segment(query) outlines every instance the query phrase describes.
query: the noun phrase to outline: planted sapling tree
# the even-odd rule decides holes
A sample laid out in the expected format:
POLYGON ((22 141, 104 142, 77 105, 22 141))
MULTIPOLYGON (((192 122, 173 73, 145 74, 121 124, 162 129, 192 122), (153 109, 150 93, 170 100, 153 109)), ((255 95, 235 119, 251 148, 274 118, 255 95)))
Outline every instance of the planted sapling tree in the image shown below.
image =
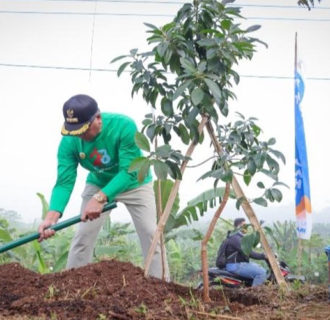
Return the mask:
MULTIPOLYGON (((156 110, 157 115, 148 114, 143 121, 143 128, 136 136, 136 142, 147 154, 143 157, 137 158, 132 162, 130 170, 138 172, 139 180, 143 178, 152 166, 158 179, 163 180, 170 178, 174 180, 173 187, 158 224, 145 267, 145 274, 148 274, 151 259, 169 216, 185 170, 196 146, 204 142, 205 132, 210 138, 217 157, 210 168, 201 178, 213 178, 215 187, 220 183, 225 183, 226 191, 216 215, 215 220, 219 217, 227 200, 231 186, 236 196, 237 206, 242 206, 257 233, 263 232, 250 204, 239 185, 235 174, 242 174, 244 183, 248 185, 255 176, 259 178, 263 174, 275 181, 268 189, 264 181, 258 181, 258 185, 262 192, 261 196, 253 200, 256 204, 266 205, 268 201, 281 201, 282 194, 278 187, 279 160, 284 161, 284 156, 273 148, 276 139, 261 141, 259 136, 261 131, 254 118, 246 118, 239 113, 240 120, 225 125, 224 118, 228 116, 230 99, 234 99, 233 85, 239 83, 240 77, 235 69, 241 59, 251 59, 258 43, 265 44, 249 34, 261 28, 257 24, 244 29, 236 20, 241 17, 239 8, 233 6, 234 0, 221 1, 211 0, 196 0, 191 3, 185 3, 171 22, 161 27, 146 23, 150 35, 147 40, 152 49, 146 53, 133 49, 127 54, 116 58, 112 61, 125 60, 118 68, 118 77, 128 68, 133 86, 130 94, 142 93, 143 99, 156 110), (175 135, 188 147, 185 153, 175 143, 175 135), (157 136, 158 140, 155 148, 151 147, 157 136)), ((261 241, 270 259, 275 274, 279 282, 283 281, 270 248, 265 237, 261 234, 261 241)), ((216 223, 212 223, 202 244, 203 271, 206 282, 207 264, 203 251, 216 223)), ((208 292, 205 288, 204 297, 208 301, 208 292)))

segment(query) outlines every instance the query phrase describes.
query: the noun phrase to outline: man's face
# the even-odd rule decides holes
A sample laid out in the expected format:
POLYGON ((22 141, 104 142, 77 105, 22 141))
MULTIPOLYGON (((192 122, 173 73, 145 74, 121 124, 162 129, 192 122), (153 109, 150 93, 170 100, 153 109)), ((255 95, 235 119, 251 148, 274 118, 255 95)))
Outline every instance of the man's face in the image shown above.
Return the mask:
POLYGON ((246 229, 248 229, 248 225, 244 222, 242 222, 239 226, 240 231, 245 234, 246 234, 248 230, 246 229))
POLYGON ((100 132, 102 127, 102 121, 100 113, 99 115, 97 115, 91 124, 86 132, 79 136, 82 140, 89 141, 93 140, 100 132))

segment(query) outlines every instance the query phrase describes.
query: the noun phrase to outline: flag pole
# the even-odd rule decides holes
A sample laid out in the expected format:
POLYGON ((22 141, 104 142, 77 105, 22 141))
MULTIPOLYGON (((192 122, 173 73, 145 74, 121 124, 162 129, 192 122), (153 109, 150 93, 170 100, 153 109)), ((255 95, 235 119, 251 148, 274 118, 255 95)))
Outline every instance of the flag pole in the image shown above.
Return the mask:
MULTIPOLYGON (((302 240, 298 235, 298 248, 297 252, 298 268, 298 275, 301 275, 301 270, 302 252, 302 240)), ((297 32, 295 32, 295 46, 294 63, 294 74, 296 74, 298 66, 297 51, 297 32)))

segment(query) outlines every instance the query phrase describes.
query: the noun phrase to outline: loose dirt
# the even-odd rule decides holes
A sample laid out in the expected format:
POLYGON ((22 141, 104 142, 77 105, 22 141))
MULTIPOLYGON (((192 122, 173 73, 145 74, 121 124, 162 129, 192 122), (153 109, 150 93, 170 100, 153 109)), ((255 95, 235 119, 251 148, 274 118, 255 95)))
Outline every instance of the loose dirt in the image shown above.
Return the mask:
POLYGON ((289 295, 284 295, 274 286, 263 286, 256 288, 213 290, 209 293, 213 302, 206 304, 202 302, 202 293, 191 288, 172 283, 167 283, 156 279, 144 277, 143 270, 129 263, 120 262, 113 260, 109 260, 62 272, 43 275, 30 271, 15 263, 0 265, 0 319, 96 319, 100 320, 107 319, 156 319, 266 319, 296 319, 307 320, 316 319, 321 320, 330 319, 330 304, 327 299, 327 288, 323 286, 306 286, 291 291, 289 295))

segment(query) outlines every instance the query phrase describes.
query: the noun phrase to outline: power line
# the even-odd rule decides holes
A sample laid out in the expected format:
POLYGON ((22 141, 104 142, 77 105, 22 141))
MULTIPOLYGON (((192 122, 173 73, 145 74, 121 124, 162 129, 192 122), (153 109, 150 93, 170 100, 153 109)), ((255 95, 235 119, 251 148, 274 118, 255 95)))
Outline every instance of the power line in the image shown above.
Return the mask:
MULTIPOLYGON (((124 16, 147 17, 174 17, 174 15, 166 14, 153 14, 155 13, 150 14, 142 13, 144 14, 134 13, 117 13, 101 12, 103 13, 98 12, 94 13, 95 12, 76 12, 46 11, 20 11, 0 10, 0 14, 28 14, 51 15, 71 15, 94 16, 124 16)), ((261 20, 268 21, 266 20, 283 21, 298 21, 319 22, 330 22, 330 18, 321 19, 305 18, 293 18, 271 17, 247 17, 246 20, 261 20)))
MULTIPOLYGON (((26 0, 26 2, 93 2, 98 1, 96 2, 115 3, 122 3, 145 4, 166 4, 181 5, 185 3, 185 1, 167 1, 159 0, 161 1, 133 0, 26 0)), ((302 10, 300 9, 306 10, 305 7, 289 5, 266 4, 252 4, 240 3, 236 3, 231 6, 240 7, 266 8, 291 9, 302 10)), ((313 10, 329 10, 330 7, 323 7, 313 7, 313 10)), ((23 0, 15 0, 21 2, 23 0)))
POLYGON ((164 14, 150 14, 142 13, 144 14, 132 13, 108 13, 110 12, 102 13, 98 12, 94 13, 90 12, 72 12, 46 11, 12 11, 2 10, 1 9, 0 14, 29 14, 50 15, 72 15, 93 16, 133 16, 142 17, 146 16, 153 17, 174 17, 174 15, 164 14))
POLYGON ((276 17, 247 17, 247 20, 258 20, 265 21, 269 20, 276 21, 300 21, 317 22, 330 22, 330 18, 317 18, 319 19, 313 18, 294 18, 276 17))
MULTIPOLYGON (((105 68, 98 68, 70 67, 58 66, 40 65, 20 64, 0 63, 0 67, 19 68, 42 69, 64 70, 75 71, 85 71, 108 72, 117 73, 117 69, 105 68)), ((271 79, 286 80, 291 80, 295 78, 292 76, 285 76, 263 75, 246 75, 242 74, 244 75, 240 75, 240 77, 245 78, 271 79)), ((307 80, 324 81, 330 81, 330 77, 306 77, 305 79, 307 80)), ((124 72, 128 72, 130 71, 126 71, 124 72)))

